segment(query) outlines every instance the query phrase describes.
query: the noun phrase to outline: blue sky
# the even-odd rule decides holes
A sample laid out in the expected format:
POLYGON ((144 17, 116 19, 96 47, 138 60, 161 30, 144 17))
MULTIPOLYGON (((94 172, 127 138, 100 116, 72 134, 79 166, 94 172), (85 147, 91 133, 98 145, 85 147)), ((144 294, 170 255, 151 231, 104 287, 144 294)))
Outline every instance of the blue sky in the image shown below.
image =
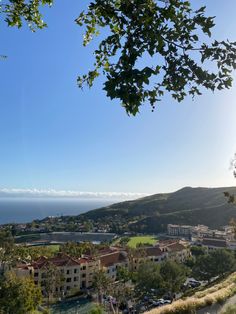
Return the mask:
MULTIPOLYGON (((110 101, 102 90, 103 78, 99 79, 91 90, 86 89, 82 91, 77 88, 76 81, 77 75, 85 72, 91 67, 94 44, 86 48, 82 47, 82 31, 74 22, 80 11, 85 8, 88 1, 70 0, 70 7, 66 1, 56 1, 52 8, 45 10, 45 19, 49 25, 47 29, 32 34, 27 28, 20 30, 7 28, 2 22, 0 33, 1 39, 0 53, 8 55, 8 60, 0 62, 1 79, 0 116, 0 189, 46 189, 100 192, 109 192, 155 193, 175 190, 184 186, 228 186, 236 183, 229 168, 230 160, 236 150, 235 136, 236 132, 236 85, 230 90, 213 94, 208 92, 192 101, 190 97, 180 104, 167 97, 159 104, 153 114, 149 106, 144 106, 137 117, 128 117, 117 101, 110 101)), ((207 5, 209 15, 216 15, 216 25, 213 38, 236 40, 235 0, 219 1, 192 1, 196 6, 207 5)))

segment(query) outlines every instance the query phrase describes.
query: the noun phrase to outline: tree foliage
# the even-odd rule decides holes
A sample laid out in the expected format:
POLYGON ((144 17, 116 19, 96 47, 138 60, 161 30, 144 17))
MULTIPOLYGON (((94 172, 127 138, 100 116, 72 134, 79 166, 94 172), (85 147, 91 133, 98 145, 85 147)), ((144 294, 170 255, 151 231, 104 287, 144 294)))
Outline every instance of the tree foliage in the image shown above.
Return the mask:
MULTIPOLYGON (((197 10, 193 9, 190 1, 180 0, 94 0, 89 5, 87 9, 80 14, 76 21, 79 26, 85 26, 84 47, 104 29, 103 36, 97 48, 94 52, 95 57, 94 68, 84 75, 78 77, 78 84, 81 88, 86 84, 91 87, 95 79, 102 73, 105 77, 104 89, 108 97, 119 100, 128 114, 135 115, 139 110, 141 105, 148 101, 154 109, 157 102, 161 100, 165 93, 170 93, 174 99, 180 102, 188 95, 193 96, 201 94, 203 88, 212 90, 230 88, 232 84, 231 71, 236 68, 236 42, 214 40, 210 44, 207 37, 211 37, 211 31, 214 26, 214 17, 207 17, 205 11, 207 7, 202 7, 197 10), (143 57, 149 58, 146 64, 143 57), (212 65, 209 68, 209 60, 212 65)), ((1 3, 0 12, 9 26, 22 27, 24 20, 32 31, 43 28, 47 25, 43 20, 40 10, 43 5, 52 5, 53 0, 8 0, 1 3)))
POLYGON ((48 300, 48 305, 51 297, 58 297, 58 298, 62 296, 61 293, 63 292, 58 289, 65 283, 65 278, 63 274, 54 264, 50 263, 44 267, 44 271, 42 274, 42 281, 41 285, 43 288, 43 292, 45 296, 48 300))
POLYGON ((95 272, 93 278, 93 287, 95 290, 97 294, 99 303, 101 304, 102 302, 102 295, 107 293, 109 291, 111 283, 111 280, 106 274, 103 270, 98 270, 100 271, 95 272))
MULTIPOLYGON (((236 196, 235 195, 230 193, 227 191, 225 192, 224 193, 225 197, 228 199, 228 203, 235 203, 236 199, 236 196)), ((233 174, 236 179, 236 152, 234 156, 234 157, 231 161, 231 167, 233 170, 233 174)), ((236 221, 233 219, 231 222, 231 224, 234 228, 235 230, 235 234, 236 232, 236 221)))
POLYGON ((16 277, 15 273, 8 273, 1 279, 0 286, 0 313, 9 314, 15 313, 19 314, 23 314, 28 313, 34 310, 41 304, 42 298, 41 292, 39 288, 35 286, 33 281, 30 279, 16 277))
POLYGON ((136 280, 136 290, 138 294, 143 294, 150 293, 154 290, 156 291, 156 295, 160 296, 166 293, 173 294, 180 291, 182 286, 186 279, 187 275, 187 269, 184 265, 171 261, 166 261, 159 264, 152 262, 145 262, 141 264, 138 270, 136 280))
POLYGON ((136 278, 136 293, 139 294, 143 294, 150 293, 153 289, 157 290, 157 291, 162 289, 163 285, 163 279, 160 273, 160 265, 157 264, 153 262, 146 262, 141 264, 138 270, 136 278))
POLYGON ((92 309, 90 310, 89 314, 103 314, 104 312, 102 307, 98 305, 96 306, 92 309))
POLYGON ((205 12, 206 6, 194 11, 190 2, 181 0, 170 0, 165 2, 156 0, 134 0, 128 1, 114 0, 110 1, 96 0, 89 5, 87 10, 81 13, 77 20, 78 25, 87 27, 84 38, 85 47, 99 32, 103 28, 109 29, 109 35, 102 40, 94 53, 95 57, 94 69, 77 79, 80 87, 86 84, 91 88, 95 78, 99 76, 101 72, 107 77, 104 87, 108 97, 119 99, 127 112, 134 115, 138 112, 140 107, 145 101, 149 101, 153 109, 157 101, 161 100, 165 92, 169 92, 176 101, 181 101, 188 95, 200 95, 202 87, 213 91, 231 87, 232 82, 231 71, 236 68, 236 42, 214 40, 211 44, 201 41, 200 32, 207 37, 211 37, 211 31, 214 26, 214 17, 206 17, 205 12), (213 62, 216 67, 215 71, 210 71, 207 65, 208 61, 213 62), (147 65, 143 65, 143 56, 149 56, 150 60, 147 65))
POLYGON ((206 254, 206 249, 203 247, 195 246, 191 246, 191 253, 194 257, 198 257, 203 255, 206 254))
POLYGON ((209 267, 211 262, 211 259, 209 255, 208 254, 206 255, 199 256, 195 264, 193 269, 193 273, 194 277, 200 280, 203 280, 210 281, 211 278, 213 278, 214 274, 212 267, 209 267))
POLYGON ((166 293, 170 293, 172 295, 175 293, 179 292, 187 277, 187 269, 184 265, 171 261, 166 261, 161 264, 160 271, 163 281, 163 288, 166 293))
POLYGON ((223 249, 219 249, 213 251, 208 254, 202 255, 198 257, 194 266, 193 270, 193 274, 197 279, 210 281, 213 277, 220 276, 222 276, 227 273, 232 272, 235 270, 235 259, 233 253, 223 249))
POLYGON ((85 250, 85 249, 81 244, 74 242, 68 242, 61 245, 60 250, 61 252, 70 255, 72 257, 78 258, 81 257, 81 256, 85 250))
POLYGON ((25 21, 33 33, 37 29, 42 29, 48 25, 43 21, 43 17, 40 12, 41 6, 47 5, 51 6, 54 0, 29 0, 31 1, 23 0, 10 0, 6 1, 2 0, 0 4, 0 13, 2 13, 3 18, 8 25, 8 26, 13 27, 22 28, 24 21, 25 21))

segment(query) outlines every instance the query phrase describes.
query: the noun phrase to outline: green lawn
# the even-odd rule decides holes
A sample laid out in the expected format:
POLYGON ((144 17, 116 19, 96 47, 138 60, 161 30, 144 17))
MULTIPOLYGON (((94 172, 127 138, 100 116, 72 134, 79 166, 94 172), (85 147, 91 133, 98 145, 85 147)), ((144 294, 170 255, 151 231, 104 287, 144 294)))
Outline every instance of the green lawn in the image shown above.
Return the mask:
POLYGON ((147 243, 151 245, 155 244, 158 241, 156 237, 154 236, 134 236, 133 238, 132 236, 127 244, 129 247, 136 248, 137 244, 141 243, 145 243, 145 244, 147 243))
POLYGON ((45 245, 45 247, 49 249, 54 253, 58 252, 60 247, 60 245, 54 244, 52 245, 45 245))

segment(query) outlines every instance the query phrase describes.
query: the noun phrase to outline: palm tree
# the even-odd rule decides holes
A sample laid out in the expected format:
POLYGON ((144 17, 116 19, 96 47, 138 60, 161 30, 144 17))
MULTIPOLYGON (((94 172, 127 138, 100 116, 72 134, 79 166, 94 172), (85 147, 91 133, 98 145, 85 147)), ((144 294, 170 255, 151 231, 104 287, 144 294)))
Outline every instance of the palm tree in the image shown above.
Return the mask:
POLYGON ((103 270, 98 270, 100 271, 95 272, 93 279, 93 286, 97 294, 97 296, 99 304, 102 304, 102 298, 103 294, 106 294, 109 290, 109 288, 111 284, 111 280, 106 274, 103 270))

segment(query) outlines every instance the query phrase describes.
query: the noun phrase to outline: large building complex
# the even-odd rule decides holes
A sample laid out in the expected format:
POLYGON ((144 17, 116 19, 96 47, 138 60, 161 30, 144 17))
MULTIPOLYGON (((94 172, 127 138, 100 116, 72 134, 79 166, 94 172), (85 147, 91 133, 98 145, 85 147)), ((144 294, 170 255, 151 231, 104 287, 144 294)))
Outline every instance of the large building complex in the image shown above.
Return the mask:
POLYGON ((43 295, 46 295, 46 291, 48 283, 50 279, 55 282, 51 283, 52 289, 62 297, 69 294, 73 291, 91 287, 94 273, 98 268, 99 270, 100 261, 88 257, 84 258, 75 259, 65 254, 59 254, 52 258, 41 257, 35 261, 29 264, 25 263, 18 264, 15 270, 17 275, 22 276, 28 277, 32 277, 36 285, 41 285, 43 295))
POLYGON ((234 231, 232 227, 228 226, 223 227, 222 230, 211 229, 208 227, 204 225, 190 226, 192 225, 186 225, 168 224, 167 227, 167 233, 169 236, 184 237, 189 239, 202 238, 215 238, 229 240, 233 240, 234 236, 234 231))
POLYGON ((30 263, 19 263, 15 268, 15 273, 19 276, 31 277, 37 285, 41 287, 43 295, 47 296, 47 285, 51 284, 52 293, 56 294, 62 298, 75 292, 78 291, 90 288, 92 286, 94 274, 100 270, 104 271, 110 279, 116 281, 119 267, 124 267, 134 271, 138 270, 139 266, 144 262, 151 261, 156 263, 160 263, 166 260, 172 260, 178 262, 183 262, 190 257, 190 250, 187 244, 178 240, 169 240, 157 242, 155 246, 148 246, 137 249, 133 252, 121 247, 113 247, 102 249, 94 256, 84 256, 77 259, 65 254, 60 253, 51 258, 42 257, 30 263), (53 280, 52 279, 52 274, 54 271, 53 280))

